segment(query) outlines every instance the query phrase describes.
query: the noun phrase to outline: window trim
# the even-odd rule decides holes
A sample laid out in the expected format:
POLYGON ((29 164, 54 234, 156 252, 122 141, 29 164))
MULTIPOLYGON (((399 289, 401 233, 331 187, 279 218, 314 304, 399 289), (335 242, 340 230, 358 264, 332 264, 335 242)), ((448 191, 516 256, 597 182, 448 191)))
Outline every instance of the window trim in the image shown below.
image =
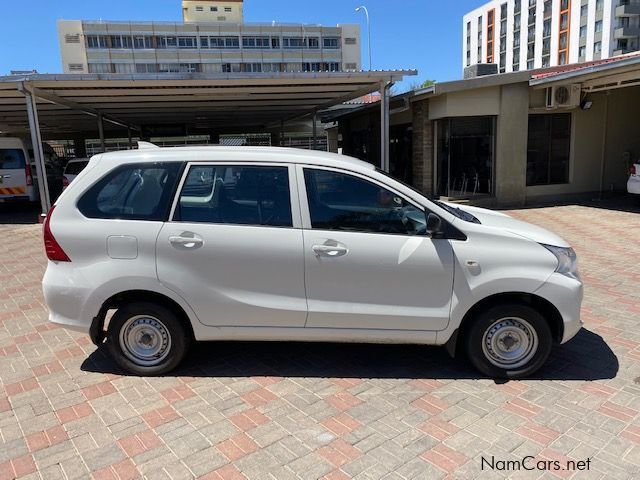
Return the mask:
POLYGON ((196 224, 193 222, 184 222, 180 220, 175 220, 175 216, 181 192, 188 176, 190 170, 193 166, 200 167, 236 166, 241 167, 286 167, 288 171, 292 222, 292 226, 251 225, 201 222, 197 225, 261 228, 294 229, 302 229, 301 205, 297 179, 294 164, 283 162, 270 162, 250 161, 244 160, 240 161, 231 159, 226 159, 206 161, 185 161, 180 180, 176 183, 177 187, 173 194, 173 199, 166 222, 173 225, 179 225, 196 224))
POLYGON ((374 178, 349 170, 321 165, 307 164, 297 164, 296 167, 297 180, 302 218, 302 229, 317 232, 334 232, 373 235, 389 235, 405 237, 420 237, 429 238, 428 235, 415 235, 391 233, 379 232, 369 232, 314 229, 312 226, 304 173, 305 169, 325 171, 338 173, 355 177, 374 184, 380 187, 390 191, 418 209, 424 212, 426 217, 430 213, 434 213, 438 215, 444 223, 448 223, 449 218, 421 204, 402 192, 392 186, 374 178))

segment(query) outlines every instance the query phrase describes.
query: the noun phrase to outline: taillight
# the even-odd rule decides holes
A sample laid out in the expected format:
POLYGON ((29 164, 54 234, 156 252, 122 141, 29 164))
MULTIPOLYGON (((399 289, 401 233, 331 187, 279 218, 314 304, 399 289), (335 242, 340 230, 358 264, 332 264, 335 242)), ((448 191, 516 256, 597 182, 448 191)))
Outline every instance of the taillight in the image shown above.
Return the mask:
POLYGON ((62 184, 63 188, 69 187, 68 186, 70 182, 66 176, 63 176, 62 180, 62 184))
POLYGON ((636 175, 637 173, 636 169, 636 165, 635 164, 631 165, 631 166, 629 171, 630 175, 636 175))
POLYGON ((58 243, 52 233, 50 227, 50 219, 55 208, 54 204, 49 211, 44 222, 43 229, 44 245, 46 254, 49 260, 63 262, 70 262, 70 259, 58 243))
POLYGON ((25 166, 26 185, 29 186, 33 186, 33 180, 31 168, 31 165, 27 162, 25 166))

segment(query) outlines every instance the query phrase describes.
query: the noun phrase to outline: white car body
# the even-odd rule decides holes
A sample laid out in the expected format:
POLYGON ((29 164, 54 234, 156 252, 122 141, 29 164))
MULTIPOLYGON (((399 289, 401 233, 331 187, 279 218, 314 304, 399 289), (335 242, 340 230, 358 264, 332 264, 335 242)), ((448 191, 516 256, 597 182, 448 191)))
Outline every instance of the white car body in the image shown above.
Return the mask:
MULTIPOLYGON (((581 329, 580 310, 583 289, 579 277, 558 273, 559 260, 541 243, 566 249, 570 246, 555 234, 497 212, 471 207, 460 207, 478 218, 481 223, 470 223, 364 162, 333 154, 281 148, 180 147, 97 154, 60 197, 50 218, 50 232, 71 261, 49 261, 43 281, 44 295, 54 323, 101 338, 105 302, 125 292, 151 292, 174 301, 188 317, 195 340, 282 340, 402 343, 443 345, 454 340, 466 314, 486 300, 506 295, 526 295, 553 306, 558 318, 553 340, 564 344, 581 329), (186 162, 177 192, 181 191, 188 169, 208 165, 282 166, 288 170, 292 219, 292 228, 171 221, 174 213, 161 221, 93 219, 81 214, 76 201, 101 178, 120 165, 139 163, 186 162), (467 239, 432 238, 428 235, 400 235, 312 229, 303 169, 340 172, 386 188, 415 207, 435 214, 467 239)), ((172 203, 172 212, 178 208, 177 194, 172 203)))
POLYGON ((66 165, 63 172, 63 188, 67 188, 68 186, 86 166, 90 160, 87 158, 78 158, 69 160, 66 165))
POLYGON ((0 202, 11 201, 37 201, 38 195, 34 173, 32 170, 29 159, 28 150, 23 140, 18 138, 10 137, 0 137, 0 202))
POLYGON ((634 194, 636 195, 640 195, 640 163, 637 163, 632 166, 627 184, 627 189, 628 193, 634 194))

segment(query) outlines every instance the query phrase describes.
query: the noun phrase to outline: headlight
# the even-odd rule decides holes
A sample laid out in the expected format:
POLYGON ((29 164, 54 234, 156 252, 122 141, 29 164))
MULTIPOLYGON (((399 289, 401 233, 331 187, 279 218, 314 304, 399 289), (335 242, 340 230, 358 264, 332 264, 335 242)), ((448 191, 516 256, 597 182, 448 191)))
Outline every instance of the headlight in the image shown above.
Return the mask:
POLYGON ((580 279, 577 267, 577 257, 574 250, 569 247, 561 247, 543 244, 540 244, 555 255, 558 261, 558 265, 555 271, 574 279, 579 280, 580 279))

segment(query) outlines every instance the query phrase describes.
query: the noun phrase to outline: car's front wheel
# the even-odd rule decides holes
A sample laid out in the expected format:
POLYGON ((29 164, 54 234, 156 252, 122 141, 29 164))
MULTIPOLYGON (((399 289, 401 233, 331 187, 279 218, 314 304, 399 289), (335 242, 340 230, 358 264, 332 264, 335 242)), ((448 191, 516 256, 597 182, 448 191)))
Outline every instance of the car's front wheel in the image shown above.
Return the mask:
POLYGON ((107 345, 113 358, 123 369, 138 375, 158 375, 166 373, 174 369, 184 357, 188 349, 190 339, 178 317, 170 310, 161 305, 144 302, 137 302, 128 304, 118 309, 109 323, 107 345))
POLYGON ((551 351, 553 340, 549 325, 543 316, 535 309, 525 305, 510 304, 492 307, 474 318, 466 333, 466 351, 471 362, 479 371, 493 378, 508 378, 513 379, 527 377, 539 369, 546 361, 551 351))

